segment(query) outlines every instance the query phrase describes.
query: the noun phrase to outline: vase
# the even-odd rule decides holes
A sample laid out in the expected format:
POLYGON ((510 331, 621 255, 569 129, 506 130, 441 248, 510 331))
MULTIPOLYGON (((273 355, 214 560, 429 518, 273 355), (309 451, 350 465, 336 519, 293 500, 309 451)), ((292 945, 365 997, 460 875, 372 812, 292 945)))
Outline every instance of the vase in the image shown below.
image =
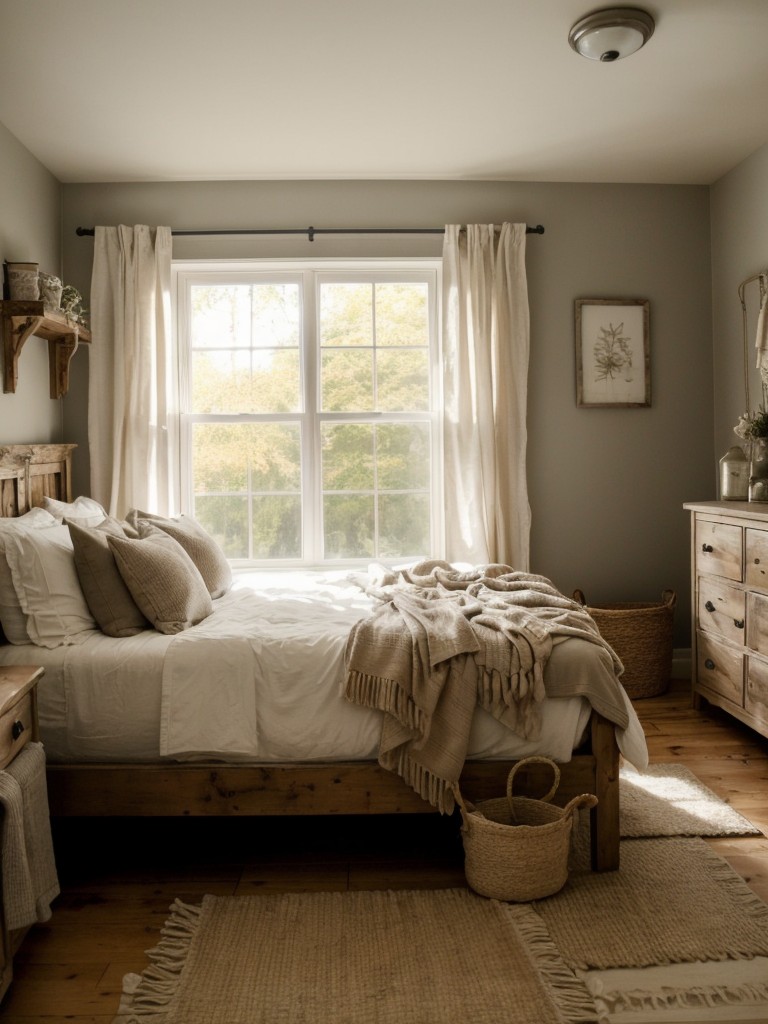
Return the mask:
POLYGON ((748 496, 750 469, 750 463, 742 447, 733 445, 719 461, 720 475, 720 494, 721 500, 735 500, 746 501, 748 496))
POLYGON ((751 440, 750 454, 749 501, 760 502, 768 502, 768 438, 759 438, 751 440))

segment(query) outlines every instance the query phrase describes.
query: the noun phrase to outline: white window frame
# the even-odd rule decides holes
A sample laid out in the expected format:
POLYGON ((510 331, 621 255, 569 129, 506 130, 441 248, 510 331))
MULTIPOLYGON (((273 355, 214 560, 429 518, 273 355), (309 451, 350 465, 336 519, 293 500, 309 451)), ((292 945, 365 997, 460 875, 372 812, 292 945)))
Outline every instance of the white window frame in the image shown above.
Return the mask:
POLYGON ((232 416, 233 421, 297 421, 302 427, 302 558, 276 560, 232 559, 233 565, 279 568, 319 566, 328 567, 367 564, 368 559, 322 560, 322 495, 320 473, 321 423, 326 422, 387 422, 427 420, 431 423, 431 515, 432 557, 444 557, 442 398, 440 327, 440 305, 441 265, 438 259, 403 259, 305 260, 174 260, 172 264, 172 298, 175 356, 178 373, 179 416, 179 469, 181 511, 189 515, 194 507, 191 474, 191 424, 221 421, 217 415, 189 414, 190 364, 188 297, 191 284, 299 281, 305 299, 301 305, 300 376, 302 409, 299 413, 261 414, 232 416), (399 281, 424 280, 429 284, 430 317, 429 363, 430 411, 426 413, 326 413, 320 411, 319 342, 319 321, 320 283, 340 281, 363 282, 381 280, 382 274, 399 281), (306 500, 314 503, 310 510, 305 507, 306 500))

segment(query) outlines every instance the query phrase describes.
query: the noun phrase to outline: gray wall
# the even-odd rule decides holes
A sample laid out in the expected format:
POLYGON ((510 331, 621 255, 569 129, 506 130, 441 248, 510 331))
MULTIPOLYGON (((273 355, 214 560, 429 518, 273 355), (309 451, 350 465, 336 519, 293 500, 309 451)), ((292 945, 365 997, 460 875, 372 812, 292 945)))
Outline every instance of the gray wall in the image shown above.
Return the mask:
MULTIPOLYGON (((713 435, 709 196, 707 187, 477 182, 233 182, 65 185, 63 189, 63 252, 68 281, 88 294, 94 241, 75 235, 75 227, 123 223, 167 224, 176 228, 270 227, 406 227, 509 220, 545 224, 544 236, 529 236, 527 250, 532 332, 529 404, 529 486, 533 514, 532 567, 568 593, 579 586, 591 602, 656 601, 668 586, 678 591, 677 646, 688 645, 689 542, 682 502, 715 497, 716 478, 711 440, 713 435), (652 405, 649 409, 580 409, 576 408, 573 306, 575 298, 649 298, 651 314, 652 405)), ((174 253, 179 259, 259 256, 440 255, 441 237, 319 236, 312 244, 303 237, 175 239, 174 253)), ((67 439, 87 444, 87 358, 78 359, 65 409, 64 433, 67 439)), ((79 486, 87 491, 87 476, 81 461, 79 486)))
MULTIPOLYGON (((732 432, 740 414, 745 411, 744 358, 742 311, 738 290, 740 283, 768 267, 768 204, 765 199, 768 186, 768 144, 721 179, 711 188, 713 334, 714 382, 714 450, 717 457, 739 440, 732 432)), ((747 334, 750 405, 756 409, 761 397, 759 376, 754 367, 755 359, 754 347, 757 312, 759 308, 759 286, 754 282, 746 286, 744 294, 747 311, 747 334)))
MULTIPOLYGON (((0 123, 0 261, 38 262, 42 271, 61 275, 61 185, 4 126, 0 123)), ((49 399, 48 346, 44 340, 30 337, 19 356, 17 392, 0 395, 0 443, 23 443, 60 441, 62 428, 62 400, 49 399)))

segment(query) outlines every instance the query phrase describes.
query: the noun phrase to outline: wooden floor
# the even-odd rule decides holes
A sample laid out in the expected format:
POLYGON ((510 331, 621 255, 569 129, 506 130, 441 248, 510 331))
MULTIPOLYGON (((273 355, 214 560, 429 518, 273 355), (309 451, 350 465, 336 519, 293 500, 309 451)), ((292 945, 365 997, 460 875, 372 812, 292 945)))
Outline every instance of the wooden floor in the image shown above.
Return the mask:
MULTIPOLYGON (((176 897, 195 903, 206 893, 240 894, 290 890, 440 887, 464 884, 460 835, 455 820, 432 815, 395 819, 167 820, 54 822, 54 839, 62 893, 55 902, 52 920, 31 929, 15 959, 15 979, 0 1009, 0 1024, 109 1024, 117 1009, 123 975, 146 967, 145 950, 155 945, 170 905, 176 897)), ((678 683, 664 696, 637 701, 635 705, 647 735, 651 761, 681 763, 763 830, 764 837, 712 840, 712 844, 768 903, 768 741, 717 710, 693 711, 685 683, 678 683)))

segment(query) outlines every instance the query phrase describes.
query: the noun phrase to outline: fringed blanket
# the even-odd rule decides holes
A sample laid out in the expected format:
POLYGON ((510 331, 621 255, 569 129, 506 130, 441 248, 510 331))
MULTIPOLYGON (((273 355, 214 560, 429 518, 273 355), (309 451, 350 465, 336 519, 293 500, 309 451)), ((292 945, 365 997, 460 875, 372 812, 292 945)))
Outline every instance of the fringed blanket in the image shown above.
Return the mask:
POLYGON ((544 697, 585 696, 603 716, 625 729, 629 720, 616 678, 624 670, 614 652, 605 643, 584 607, 560 593, 545 577, 519 572, 506 565, 488 565, 463 573, 444 561, 431 561, 397 573, 375 568, 368 591, 381 601, 380 608, 352 628, 346 650, 346 696, 349 701, 385 712, 378 760, 382 766, 399 774, 416 792, 446 814, 454 807, 453 791, 465 761, 474 709, 479 705, 525 739, 537 739, 540 729, 540 705, 544 697), (611 672, 597 672, 588 692, 560 680, 554 688, 545 683, 544 670, 553 646, 573 636, 604 648, 610 655, 611 672))

